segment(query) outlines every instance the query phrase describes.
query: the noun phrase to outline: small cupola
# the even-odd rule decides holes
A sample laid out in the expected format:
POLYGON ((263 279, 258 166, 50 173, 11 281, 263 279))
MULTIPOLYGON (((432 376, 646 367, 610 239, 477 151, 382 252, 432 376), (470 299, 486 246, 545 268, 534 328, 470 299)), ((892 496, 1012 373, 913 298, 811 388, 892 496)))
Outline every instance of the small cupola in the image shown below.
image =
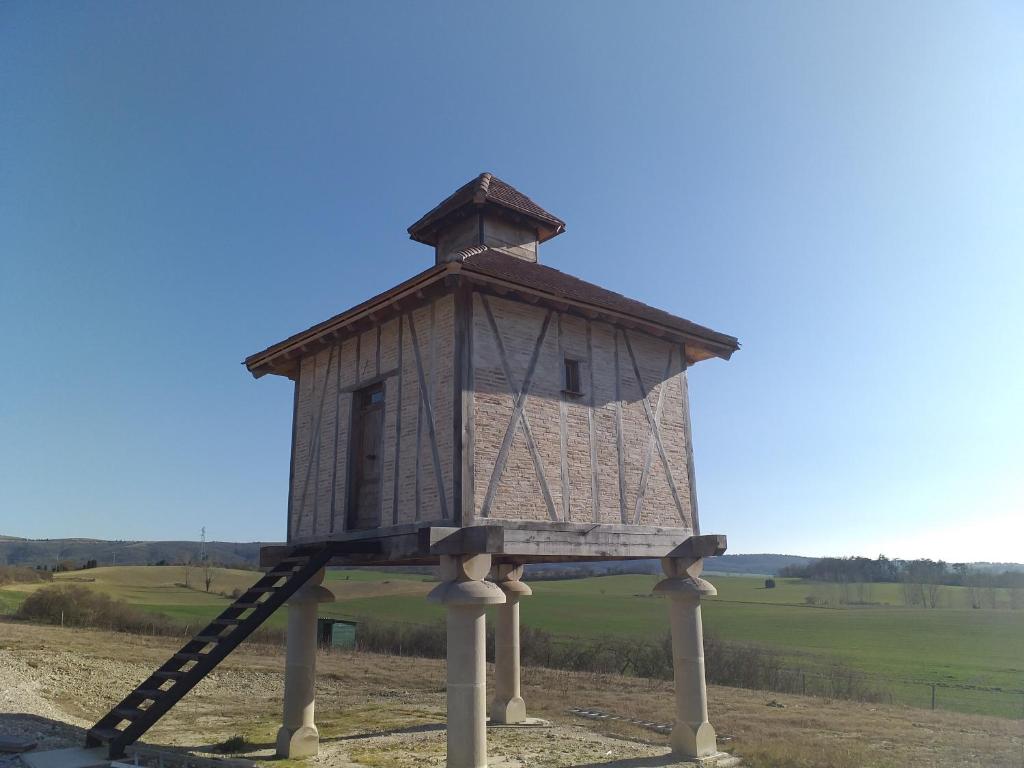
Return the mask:
POLYGON ((412 239, 435 247, 437 263, 459 260, 467 249, 484 247, 503 252, 530 262, 537 262, 539 244, 564 232, 566 223, 545 210, 513 187, 486 171, 464 185, 407 229, 412 239))

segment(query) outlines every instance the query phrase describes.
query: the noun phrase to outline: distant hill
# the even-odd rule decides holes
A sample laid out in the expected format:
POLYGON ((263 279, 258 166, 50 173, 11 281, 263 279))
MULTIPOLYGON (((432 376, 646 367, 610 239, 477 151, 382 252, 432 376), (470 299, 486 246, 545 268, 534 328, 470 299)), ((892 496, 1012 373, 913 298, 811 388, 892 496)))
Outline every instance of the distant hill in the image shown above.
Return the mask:
POLYGON ((760 554, 727 554, 722 556, 708 558, 705 563, 705 571, 729 573, 775 575, 783 568, 791 565, 806 566, 817 558, 801 556, 766 553, 760 554))
MULTIPOLYGON (((34 540, 0 536, 0 564, 29 566, 46 565, 51 567, 64 560, 82 564, 89 560, 96 560, 99 566, 118 565, 143 565, 161 563, 181 563, 188 560, 199 561, 201 543, 192 541, 113 541, 79 538, 34 540)), ((212 562, 229 567, 255 567, 258 563, 260 542, 241 543, 212 541, 206 543, 207 555, 212 562)))
MULTIPOLYGON (((194 541, 115 541, 80 538, 34 540, 0 535, 0 565, 53 566, 65 559, 80 565, 89 560, 96 560, 98 565, 144 565, 164 562, 172 564, 199 560, 200 544, 194 541)), ((818 559, 804 556, 764 553, 760 554, 729 554, 707 559, 705 571, 724 573, 776 575, 783 567, 791 565, 804 566, 818 559)), ((657 574, 661 572, 659 560, 654 559, 631 561, 610 561, 533 565, 527 570, 535 576, 557 575, 564 576, 618 572, 657 574)), ((228 567, 249 568, 258 566, 260 542, 210 542, 205 545, 211 562, 228 567)), ((1024 563, 971 563, 976 570, 999 572, 1010 570, 1024 570, 1024 563)))
MULTIPOLYGON (((711 572, 741 574, 774 575, 782 568, 791 565, 805 566, 817 558, 791 555, 771 554, 738 554, 707 558, 704 570, 711 572)), ((569 575, 578 570, 580 574, 623 573, 661 574, 660 562, 657 558, 631 561, 605 561, 555 564, 540 564, 528 566, 528 573, 538 576, 569 575)))

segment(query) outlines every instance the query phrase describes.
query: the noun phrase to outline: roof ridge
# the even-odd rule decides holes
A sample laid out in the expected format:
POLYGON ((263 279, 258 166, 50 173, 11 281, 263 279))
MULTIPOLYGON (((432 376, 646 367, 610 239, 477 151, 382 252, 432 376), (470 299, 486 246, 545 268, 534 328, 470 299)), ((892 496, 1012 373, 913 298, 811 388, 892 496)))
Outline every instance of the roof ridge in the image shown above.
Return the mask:
POLYGON ((526 195, 490 172, 483 172, 464 184, 409 227, 407 231, 412 239, 432 245, 437 245, 436 227, 445 221, 446 217, 464 208, 475 207, 480 208, 489 206, 514 212, 540 224, 540 243, 565 231, 565 222, 544 209, 526 195))
POLYGON ((490 186, 493 176, 490 172, 482 172, 478 178, 479 183, 478 192, 474 197, 474 202, 478 203, 482 203, 486 201, 489 194, 490 186))

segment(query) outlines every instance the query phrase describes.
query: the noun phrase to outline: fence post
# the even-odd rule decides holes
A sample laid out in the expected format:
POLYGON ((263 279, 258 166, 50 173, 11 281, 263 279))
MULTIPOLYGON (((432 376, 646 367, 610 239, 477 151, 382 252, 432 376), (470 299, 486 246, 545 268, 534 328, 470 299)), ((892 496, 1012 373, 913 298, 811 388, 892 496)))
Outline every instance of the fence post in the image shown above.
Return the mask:
POLYGON ((933 682, 931 685, 931 709, 934 710, 936 709, 936 686, 933 682))
POLYGON ((802 695, 806 695, 806 673, 803 671, 801 671, 802 687, 802 695))

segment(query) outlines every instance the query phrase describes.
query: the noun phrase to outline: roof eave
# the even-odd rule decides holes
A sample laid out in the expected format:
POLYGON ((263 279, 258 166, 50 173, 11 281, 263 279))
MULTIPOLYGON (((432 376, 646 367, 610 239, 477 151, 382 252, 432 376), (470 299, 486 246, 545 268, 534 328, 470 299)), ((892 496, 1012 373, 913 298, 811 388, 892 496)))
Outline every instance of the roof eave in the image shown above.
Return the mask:
POLYGON ((293 369, 306 347, 317 342, 325 336, 339 336, 349 326, 363 319, 384 307, 390 307, 445 277, 451 266, 435 265, 393 288, 324 321, 306 329, 246 358, 242 363, 256 379, 268 374, 289 375, 288 370, 293 369))
POLYGON ((460 214, 467 215, 467 208, 472 211, 471 215, 487 210, 529 221, 536 227, 539 242, 543 242, 565 232, 566 228, 565 222, 555 218, 547 219, 526 211, 491 200, 486 200, 481 202, 471 201, 435 215, 433 210, 407 229, 410 239, 431 246, 436 246, 438 241, 437 234, 449 220, 460 214))
POLYGON ((577 307, 585 316, 603 316, 613 321, 645 329, 653 335, 661 337, 670 337, 686 345, 688 351, 687 356, 690 364, 714 357, 728 361, 740 346, 737 338, 710 329, 697 329, 685 330, 599 305, 548 292, 510 280, 504 280, 482 272, 475 271, 470 263, 462 263, 462 274, 475 281, 497 285, 534 295, 558 305, 577 307), (700 349, 708 354, 699 354, 700 349), (707 334, 700 332, 706 330, 707 334))

